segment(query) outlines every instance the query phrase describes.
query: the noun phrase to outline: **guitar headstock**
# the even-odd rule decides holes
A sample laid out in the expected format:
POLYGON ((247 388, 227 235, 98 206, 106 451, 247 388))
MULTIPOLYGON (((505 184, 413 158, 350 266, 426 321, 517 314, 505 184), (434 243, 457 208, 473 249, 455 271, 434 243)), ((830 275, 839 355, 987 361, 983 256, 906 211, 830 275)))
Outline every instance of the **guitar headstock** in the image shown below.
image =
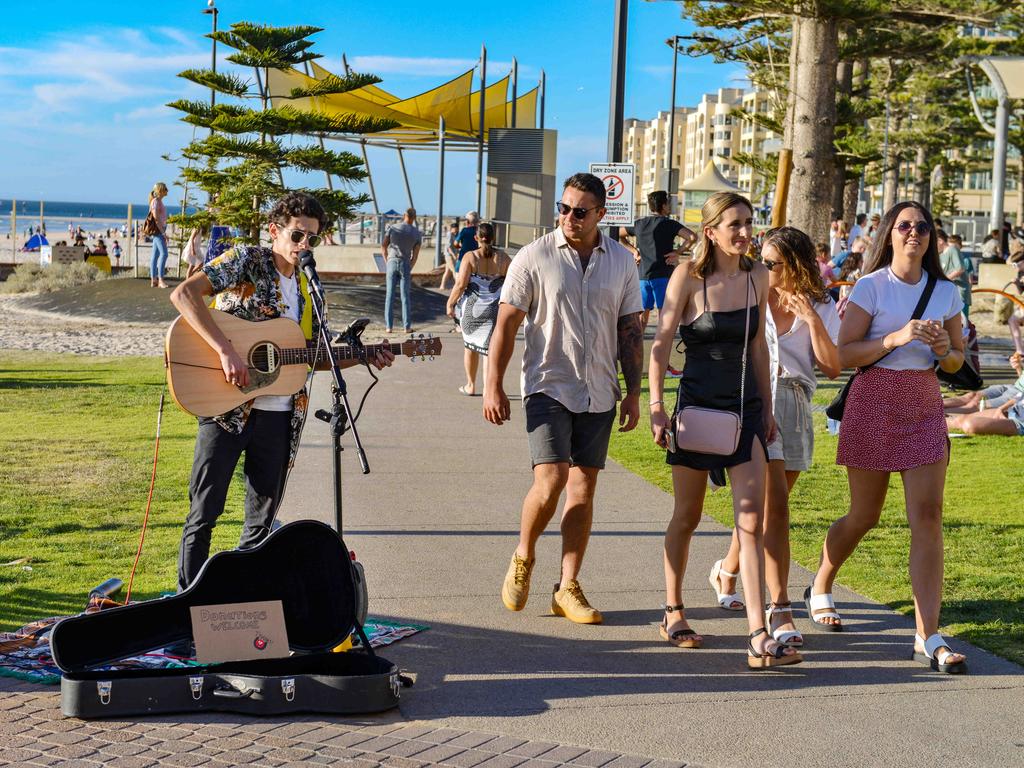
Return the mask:
POLYGON ((432 359, 441 352, 441 339, 432 335, 425 336, 421 334, 410 338, 401 344, 401 348, 402 354, 410 358, 414 363, 417 357, 423 360, 432 359))

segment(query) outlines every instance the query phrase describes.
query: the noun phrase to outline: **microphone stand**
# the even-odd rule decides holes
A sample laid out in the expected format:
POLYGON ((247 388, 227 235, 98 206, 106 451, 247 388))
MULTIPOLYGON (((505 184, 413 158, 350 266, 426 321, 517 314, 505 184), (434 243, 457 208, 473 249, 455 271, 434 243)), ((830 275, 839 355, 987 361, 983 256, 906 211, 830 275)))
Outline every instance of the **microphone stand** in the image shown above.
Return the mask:
MULTIPOLYGON (((331 345, 331 335, 328 324, 325 298, 315 271, 315 264, 310 253, 308 261, 309 270, 305 269, 309 284, 312 307, 319 325, 320 342, 326 352, 333 378, 332 390, 333 402, 331 411, 317 410, 314 416, 330 424, 333 443, 333 469, 335 520, 337 533, 341 537, 343 530, 342 503, 341 460, 342 445, 341 437, 347 429, 351 429, 363 475, 371 472, 354 421, 351 417, 352 413, 348 398, 347 387, 331 345)), ((346 339, 355 353, 363 347, 357 331, 350 329, 346 339)))

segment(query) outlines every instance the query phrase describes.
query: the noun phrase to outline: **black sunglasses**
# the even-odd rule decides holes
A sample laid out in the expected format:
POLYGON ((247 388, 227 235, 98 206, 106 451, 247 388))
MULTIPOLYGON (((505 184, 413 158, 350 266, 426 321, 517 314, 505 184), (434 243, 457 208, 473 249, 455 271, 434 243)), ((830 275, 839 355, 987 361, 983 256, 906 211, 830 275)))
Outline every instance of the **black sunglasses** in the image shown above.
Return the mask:
POLYGON ((320 244, 322 239, 320 235, 293 228, 283 228, 290 233, 290 239, 292 243, 298 244, 305 240, 310 248, 315 248, 320 244))
POLYGON ((931 225, 924 221, 912 222, 903 220, 899 222, 895 227, 896 230, 905 235, 914 229, 920 237, 931 231, 931 225))
POLYGON ((767 259, 762 259, 762 262, 767 269, 771 271, 777 266, 781 264, 781 262, 767 259))
POLYGON ((597 210, 603 206, 596 206, 590 209, 569 206, 559 201, 556 205, 556 209, 560 215, 567 216, 571 213, 576 220, 583 220, 590 211, 597 210))

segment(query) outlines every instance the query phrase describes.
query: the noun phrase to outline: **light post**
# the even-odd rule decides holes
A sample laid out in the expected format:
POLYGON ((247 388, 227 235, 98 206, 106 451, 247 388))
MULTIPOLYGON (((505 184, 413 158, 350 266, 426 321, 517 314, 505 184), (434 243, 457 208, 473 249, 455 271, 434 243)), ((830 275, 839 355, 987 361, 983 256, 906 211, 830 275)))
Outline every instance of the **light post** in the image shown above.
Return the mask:
POLYGON ((677 66, 680 40, 690 40, 698 42, 714 42, 714 39, 706 36, 676 35, 664 42, 673 49, 673 58, 671 96, 668 129, 666 166, 667 176, 665 182, 666 190, 672 200, 675 196, 678 189, 678 180, 674 168, 674 144, 677 66))
MULTIPOLYGON (((207 0, 207 7, 201 13, 211 15, 212 19, 212 36, 211 71, 216 74, 216 44, 217 20, 219 12, 215 4, 215 0, 207 0)), ((211 96, 210 100, 211 108, 211 112, 215 104, 215 95, 216 91, 211 86, 211 96)), ((214 130, 211 128, 211 136, 214 130)))

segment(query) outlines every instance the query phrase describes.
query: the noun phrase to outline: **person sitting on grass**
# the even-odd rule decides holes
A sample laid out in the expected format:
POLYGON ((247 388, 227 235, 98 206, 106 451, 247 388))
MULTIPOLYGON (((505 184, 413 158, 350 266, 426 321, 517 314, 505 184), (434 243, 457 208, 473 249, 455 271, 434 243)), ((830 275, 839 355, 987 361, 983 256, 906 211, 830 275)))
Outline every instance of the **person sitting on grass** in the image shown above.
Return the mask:
POLYGON ((1016 353, 1009 359, 1019 378, 1011 385, 994 385, 980 391, 953 398, 944 399, 943 404, 946 414, 947 428, 958 429, 969 435, 989 435, 1024 436, 1024 354, 1016 353))

